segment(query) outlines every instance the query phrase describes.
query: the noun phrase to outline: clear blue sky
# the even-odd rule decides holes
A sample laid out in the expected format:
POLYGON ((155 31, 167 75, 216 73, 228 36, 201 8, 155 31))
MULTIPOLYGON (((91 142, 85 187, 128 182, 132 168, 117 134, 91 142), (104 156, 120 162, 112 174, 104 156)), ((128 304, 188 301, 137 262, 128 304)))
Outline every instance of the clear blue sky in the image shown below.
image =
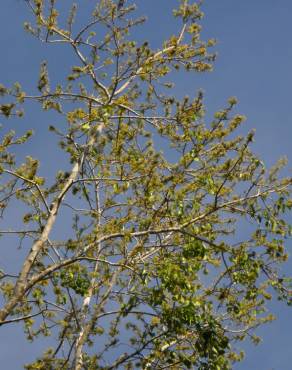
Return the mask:
MULTIPOLYGON (((192 95, 199 88, 204 88, 207 108, 210 113, 223 107, 229 96, 236 96, 239 100, 239 111, 247 116, 246 129, 256 128, 256 142, 254 148, 269 166, 279 157, 285 155, 292 161, 292 117, 291 113, 292 99, 291 89, 292 83, 292 21, 292 0, 286 0, 206 0, 204 5, 203 36, 208 37, 215 37, 218 41, 216 48, 219 55, 213 72, 209 74, 191 74, 177 81, 177 96, 192 95)), ((22 0, 1 0, 0 17, 0 43, 1 47, 0 70, 0 83, 9 84, 18 80, 25 89, 35 88, 40 61, 49 59, 49 67, 53 78, 58 79, 65 64, 70 62, 70 52, 59 48, 47 48, 22 31, 22 24, 27 18, 27 10, 22 0)), ((233 367, 238 370, 292 370, 292 356, 291 348, 292 336, 292 310, 277 302, 270 306, 278 316, 278 321, 265 327, 258 332, 263 335, 264 342, 258 347, 246 345, 246 360, 241 364, 233 367)), ((13 327, 0 332, 0 368, 7 370, 16 370, 21 368, 20 364, 31 359, 36 347, 25 342, 20 328, 13 327)), ((171 5, 176 4, 176 0, 137 0, 137 4, 148 14, 151 25, 144 37, 159 45, 159 39, 176 31, 175 24, 169 15, 171 5)), ((31 110, 23 121, 19 123, 18 132, 33 127, 37 132, 32 153, 30 148, 28 152, 41 157, 46 169, 52 169, 58 158, 57 152, 42 149, 47 147, 47 126, 50 122, 50 117, 44 117, 31 110)), ((84 12, 94 0, 83 0, 84 12)), ((72 0, 58 0, 64 5, 70 4, 72 0)), ((12 263, 16 255, 11 255, 6 262, 12 263)), ((27 154, 24 149, 20 149, 19 156, 27 154)), ((292 262, 286 268, 292 270, 292 262)), ((0 244, 0 254, 4 253, 0 244)), ((41 343, 36 348, 42 348, 41 343)))

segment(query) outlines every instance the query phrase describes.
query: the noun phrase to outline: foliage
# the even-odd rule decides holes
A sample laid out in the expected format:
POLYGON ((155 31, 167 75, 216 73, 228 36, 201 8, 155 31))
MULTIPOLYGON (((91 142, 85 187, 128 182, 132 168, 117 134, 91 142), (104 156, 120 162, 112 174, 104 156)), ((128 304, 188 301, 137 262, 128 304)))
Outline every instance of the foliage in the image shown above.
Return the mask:
POLYGON ((28 156, 20 166, 13 155, 13 146, 25 143, 32 134, 31 130, 18 139, 13 131, 5 135, 0 146, 1 176, 1 218, 5 218, 6 210, 18 203, 18 211, 23 213, 23 229, 0 230, 1 235, 11 235, 32 244, 16 276, 6 271, 1 271, 1 289, 5 302, 0 312, 0 325, 23 321, 25 332, 29 340, 36 340, 39 335, 52 336, 56 339, 55 348, 50 348, 25 369, 200 369, 219 370, 230 369, 233 362, 241 359, 243 354, 235 352, 233 343, 249 337, 258 342, 253 329, 274 318, 265 309, 275 290, 281 299, 291 303, 290 279, 281 275, 281 265, 287 258, 285 242, 292 230, 284 215, 292 207, 290 178, 280 178, 279 171, 286 161, 281 161, 269 171, 251 150, 254 133, 250 132, 244 137, 236 136, 236 131, 244 120, 243 116, 233 113, 236 99, 231 98, 225 108, 215 113, 212 122, 206 122, 203 95, 200 90, 193 99, 186 97, 181 100, 172 95, 175 71, 204 72, 212 69, 214 40, 201 41, 199 22, 202 16, 199 3, 181 0, 173 14, 181 24, 181 29, 164 42, 159 50, 153 50, 148 42, 134 40, 135 27, 144 27, 145 18, 137 17, 136 4, 106 0, 98 1, 87 24, 78 28, 77 5, 73 4, 67 20, 59 13, 57 0, 30 0, 26 2, 32 14, 32 22, 25 24, 25 29, 44 43, 69 45, 78 60, 67 77, 67 83, 54 86, 46 63, 41 64, 37 95, 30 95, 17 84, 10 88, 0 85, 2 101, 0 112, 6 118, 22 114, 22 106, 33 100, 40 104, 44 112, 54 110, 60 122, 66 121, 66 129, 62 130, 57 124, 48 128, 59 137, 59 145, 73 168, 69 171, 58 170, 54 180, 39 175, 39 160, 28 156), (64 222, 63 208, 72 214, 72 226, 69 238, 59 235, 55 240, 51 235, 55 224, 64 222))

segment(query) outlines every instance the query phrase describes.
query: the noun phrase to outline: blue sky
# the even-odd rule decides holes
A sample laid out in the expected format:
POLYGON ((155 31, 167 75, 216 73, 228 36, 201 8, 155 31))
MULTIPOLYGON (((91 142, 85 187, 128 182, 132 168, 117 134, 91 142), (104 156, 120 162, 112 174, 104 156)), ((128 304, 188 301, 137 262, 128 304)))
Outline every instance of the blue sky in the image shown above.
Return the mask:
MULTIPOLYGON (((203 37, 214 37, 219 41, 215 49, 219 53, 214 72, 207 74, 191 74, 177 80, 177 96, 192 95, 201 87, 205 92, 206 106, 210 114, 223 107, 229 96, 237 96, 239 103, 238 110, 249 118, 245 124, 245 130, 256 129, 255 149, 269 166, 279 157, 285 155, 292 161, 292 117, 291 113, 292 99, 291 89, 292 83, 292 36, 292 0, 247 0, 243 1, 227 0, 205 0, 203 8, 205 15, 203 22, 203 37)), ((23 32, 22 24, 27 18, 27 10, 22 0, 1 0, 0 17, 0 39, 1 47, 0 70, 0 83, 7 84, 19 81, 25 89, 35 88, 37 81, 40 62, 47 58, 52 77, 57 80, 66 64, 70 62, 70 53, 66 50, 58 48, 47 48, 31 37, 23 32)), ((259 330, 264 340, 260 346, 245 345, 246 359, 243 363, 234 367, 238 370, 252 369, 257 370, 290 370, 292 361, 291 347, 292 335, 292 309, 276 302, 270 306, 278 317, 277 321, 259 330)), ((32 127, 37 131, 32 147, 20 149, 18 153, 20 157, 30 153, 41 158, 45 170, 52 170, 59 158, 59 152, 49 150, 47 126, 50 122, 51 116, 42 116, 32 106, 23 122, 17 123, 17 129, 20 133, 32 127)), ((176 33, 176 24, 172 20, 169 13, 172 4, 176 4, 176 0, 137 0, 137 4, 148 14, 151 26, 143 37, 158 45, 169 33, 176 33)), ((27 361, 35 351, 35 345, 26 344, 19 328, 13 327, 0 332, 1 347, 0 351, 1 367, 10 370, 18 369, 23 361, 27 361)), ((83 15, 94 0, 84 0, 83 15)), ((70 0, 58 0, 64 7, 73 2, 70 0)), ((16 256, 11 254, 6 262, 12 264, 16 256)), ((286 266, 287 272, 292 271, 292 262, 286 266)), ((6 128, 7 122, 1 121, 6 128)))

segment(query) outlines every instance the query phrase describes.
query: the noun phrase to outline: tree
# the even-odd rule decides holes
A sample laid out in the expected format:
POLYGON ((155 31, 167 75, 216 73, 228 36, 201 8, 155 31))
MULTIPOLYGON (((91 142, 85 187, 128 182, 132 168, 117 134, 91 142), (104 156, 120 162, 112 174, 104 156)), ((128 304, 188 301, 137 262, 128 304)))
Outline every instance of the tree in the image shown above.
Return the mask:
POLYGON ((206 122, 203 94, 199 91, 195 97, 179 100, 174 96, 173 75, 177 70, 200 73, 211 70, 215 55, 209 51, 215 44, 213 40, 201 41, 199 22, 202 16, 199 3, 181 0, 173 13, 182 27, 156 51, 146 42, 135 41, 132 30, 145 23, 145 18, 135 17, 135 4, 103 0, 98 1, 87 24, 78 28, 74 22, 77 15, 77 6, 73 4, 66 23, 58 11, 57 0, 27 0, 34 22, 25 24, 26 30, 43 42, 69 45, 78 61, 74 65, 65 85, 52 83, 46 63, 41 64, 37 95, 28 95, 17 82, 13 87, 0 86, 2 101, 0 112, 7 119, 22 114, 22 106, 32 101, 39 102, 44 112, 54 111, 60 122, 67 121, 66 131, 56 125, 48 128, 59 137, 59 144, 71 165, 71 171, 59 171, 53 180, 39 176, 39 161, 29 156, 20 166, 11 151, 13 146, 27 142, 32 132, 18 138, 13 131, 3 136, 1 147, 1 218, 11 206, 23 213, 23 228, 0 230, 1 235, 7 234, 31 244, 17 276, 1 271, 1 291, 5 302, 0 311, 0 326, 21 322, 28 340, 50 335, 56 339, 55 346, 39 356, 34 363, 25 365, 25 369, 202 369, 230 369, 232 363, 243 357, 234 350, 233 343, 251 337, 256 343, 259 339, 253 331, 261 324, 274 319, 266 310, 266 303, 276 294, 291 304, 290 280, 281 273, 281 265, 287 258, 285 242, 292 228, 286 221, 284 213, 292 207, 290 178, 281 178, 279 171, 286 162, 282 159, 269 172, 251 149, 254 133, 250 132, 244 137, 236 136, 236 130, 244 120, 243 116, 233 113, 236 99, 230 98, 226 107, 215 114, 212 122, 206 122), (51 238, 55 224, 64 222, 63 209, 71 212, 72 226, 68 237, 51 238), (237 238, 237 231, 245 227, 249 223, 244 240, 237 238))

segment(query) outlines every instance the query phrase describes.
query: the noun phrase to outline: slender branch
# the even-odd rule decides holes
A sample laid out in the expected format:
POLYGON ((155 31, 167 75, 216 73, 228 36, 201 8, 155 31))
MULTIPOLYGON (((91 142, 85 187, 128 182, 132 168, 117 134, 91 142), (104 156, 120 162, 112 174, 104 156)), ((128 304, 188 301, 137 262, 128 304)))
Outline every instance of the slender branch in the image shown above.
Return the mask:
POLYGON ((0 230, 0 235, 3 234, 23 234, 36 233, 40 233, 40 231, 38 230, 0 230))
POLYGON ((12 171, 5 169, 3 172, 11 175, 20 179, 21 179, 26 182, 29 183, 35 187, 36 187, 37 190, 44 204, 48 214, 50 213, 50 210, 43 193, 40 188, 38 184, 34 181, 27 178, 13 171, 12 171))
POLYGON ((0 322, 0 326, 7 324, 14 323, 21 321, 27 320, 29 319, 40 315, 49 310, 46 308, 36 313, 16 318, 3 321, 0 322))
POLYGON ((41 100, 43 100, 51 98, 63 98, 80 99, 85 100, 90 102, 95 103, 99 106, 103 104, 102 103, 98 98, 92 96, 88 96, 76 93, 69 93, 63 92, 59 93, 47 93, 44 95, 28 95, 24 96, 24 99, 41 100))

